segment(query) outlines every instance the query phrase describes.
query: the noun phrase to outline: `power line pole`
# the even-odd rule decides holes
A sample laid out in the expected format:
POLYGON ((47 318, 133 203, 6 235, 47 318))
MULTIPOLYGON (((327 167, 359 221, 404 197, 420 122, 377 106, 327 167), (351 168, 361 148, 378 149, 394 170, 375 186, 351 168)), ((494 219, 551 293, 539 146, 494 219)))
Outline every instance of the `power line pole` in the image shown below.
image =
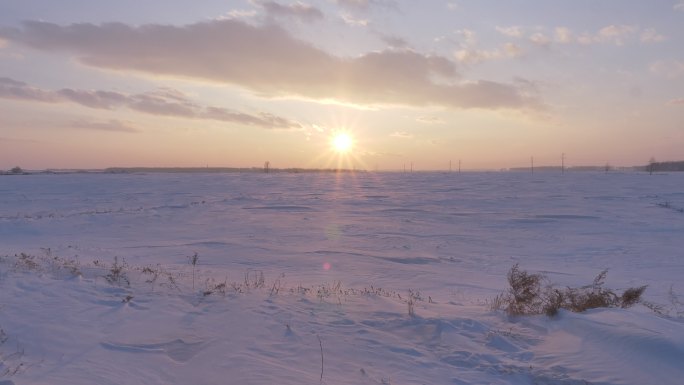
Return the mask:
POLYGON ((561 169, 563 175, 565 170, 564 164, 565 158, 565 152, 564 154, 563 152, 561 158, 562 162, 561 169))
POLYGON ((531 172, 533 175, 534 171, 534 158, 532 155, 531 160, 531 172))

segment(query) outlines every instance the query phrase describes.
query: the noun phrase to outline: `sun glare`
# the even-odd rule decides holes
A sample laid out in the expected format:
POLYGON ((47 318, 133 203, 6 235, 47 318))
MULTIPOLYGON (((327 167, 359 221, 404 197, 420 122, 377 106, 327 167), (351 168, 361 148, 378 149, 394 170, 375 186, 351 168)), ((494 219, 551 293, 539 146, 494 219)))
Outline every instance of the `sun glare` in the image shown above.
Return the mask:
POLYGON ((334 135, 332 139, 332 146, 335 151, 339 153, 346 153, 350 151, 353 145, 353 140, 349 133, 341 132, 334 135))

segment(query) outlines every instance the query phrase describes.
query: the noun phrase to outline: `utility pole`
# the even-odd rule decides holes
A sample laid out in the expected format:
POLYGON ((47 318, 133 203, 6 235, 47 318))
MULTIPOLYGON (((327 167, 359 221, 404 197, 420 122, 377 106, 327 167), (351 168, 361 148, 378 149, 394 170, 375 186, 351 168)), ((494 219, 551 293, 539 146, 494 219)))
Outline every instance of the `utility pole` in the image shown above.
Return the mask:
POLYGON ((531 172, 533 175, 534 171, 534 158, 532 155, 531 160, 531 172))
POLYGON ((565 152, 564 154, 563 152, 561 157, 562 163, 561 168, 562 174, 564 174, 565 166, 564 168, 565 152))

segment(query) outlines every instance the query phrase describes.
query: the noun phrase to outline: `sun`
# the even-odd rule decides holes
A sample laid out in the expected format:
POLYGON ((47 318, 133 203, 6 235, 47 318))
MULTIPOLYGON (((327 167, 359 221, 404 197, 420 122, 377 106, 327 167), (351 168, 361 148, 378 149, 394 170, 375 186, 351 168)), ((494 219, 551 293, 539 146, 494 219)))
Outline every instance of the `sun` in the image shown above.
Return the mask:
POLYGON ((344 132, 338 132, 333 136, 331 141, 332 147, 336 152, 341 153, 347 153, 352 149, 353 145, 353 139, 348 133, 344 132))

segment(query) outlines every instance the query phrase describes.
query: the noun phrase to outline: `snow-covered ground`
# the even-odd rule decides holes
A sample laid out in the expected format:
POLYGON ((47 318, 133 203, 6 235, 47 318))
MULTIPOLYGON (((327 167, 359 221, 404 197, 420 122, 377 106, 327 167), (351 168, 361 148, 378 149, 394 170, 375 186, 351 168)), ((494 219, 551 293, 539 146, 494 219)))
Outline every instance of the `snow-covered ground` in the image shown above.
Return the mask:
POLYGON ((684 294, 684 174, 606 173, 485 173, 197 174, 84 174, 0 176, 0 385, 13 384, 671 384, 684 384, 684 306, 671 294, 684 294), (542 273, 559 286, 587 285, 603 269, 609 269, 605 287, 618 290, 648 284, 644 299, 663 306, 659 315, 641 304, 627 309, 594 309, 581 314, 563 311, 557 316, 511 316, 490 307, 492 299, 507 288, 506 274, 516 262, 525 270, 542 273))

